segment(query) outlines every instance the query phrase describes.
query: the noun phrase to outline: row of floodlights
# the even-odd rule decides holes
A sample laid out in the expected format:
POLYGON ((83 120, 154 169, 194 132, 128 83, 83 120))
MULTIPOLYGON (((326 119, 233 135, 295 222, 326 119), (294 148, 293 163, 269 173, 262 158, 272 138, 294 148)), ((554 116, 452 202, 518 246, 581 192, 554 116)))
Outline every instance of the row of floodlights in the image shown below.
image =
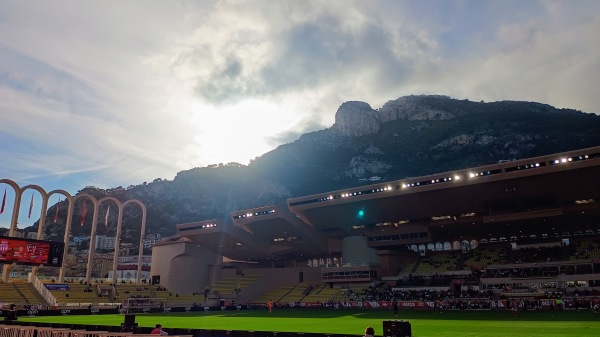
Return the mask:
POLYGON ((217 226, 217 224, 203 224, 202 227, 202 229, 211 228, 213 228, 217 226))
POLYGON ((238 219, 239 218, 249 218, 249 217, 265 215, 275 213, 275 209, 270 209, 272 210, 268 210, 252 213, 248 213, 239 215, 234 217, 234 218, 238 219))
POLYGON ((279 242, 286 241, 290 242, 295 240, 299 238, 296 236, 291 236, 286 238, 281 237, 275 238, 274 237, 273 242, 279 242))
MULTIPOLYGON (((461 179, 461 175, 456 175, 450 176, 418 182, 406 183, 401 184, 402 189, 439 183, 457 181, 461 179)), ((374 193, 393 190, 392 186, 387 186, 367 191, 363 191, 343 193, 339 197, 329 196, 319 198, 315 201, 321 202, 335 199, 340 197, 343 198, 357 196, 370 193, 374 193)), ((494 169, 496 170, 491 170, 476 172, 469 172, 467 177, 472 178, 493 175, 500 173, 504 173, 502 169, 494 169)), ((582 155, 573 157, 556 159, 549 162, 552 164, 557 164, 588 159, 592 157, 586 154, 587 155, 582 155)), ((508 171, 537 168, 547 165, 544 163, 534 162, 507 169, 508 171)), ((593 155, 593 157, 597 157, 597 155, 593 155)))
POLYGON ((426 184, 433 184, 443 182, 448 182, 454 180, 460 180, 460 176, 459 175, 455 175, 455 176, 433 179, 430 181, 419 182, 413 183, 404 183, 401 185, 403 189, 404 188, 419 186, 426 184))
POLYGON ((565 158, 556 159, 551 163, 556 164, 571 162, 574 160, 580 160, 589 159, 589 155, 580 155, 580 156, 565 158))
MULTIPOLYGON (((354 192, 340 194, 342 198, 360 195, 364 194, 363 193, 362 191, 357 191, 359 192, 354 192)), ((388 186, 384 187, 371 190, 371 194, 372 193, 387 191, 391 191, 392 189, 392 187, 391 186, 388 186)), ((333 199, 333 196, 329 196, 330 197, 326 198, 330 200, 333 199)))
POLYGON ((557 158, 549 162, 552 165, 564 164, 567 163, 577 161, 585 160, 589 159, 598 158, 600 157, 600 153, 593 153, 589 154, 581 155, 570 157, 557 158))

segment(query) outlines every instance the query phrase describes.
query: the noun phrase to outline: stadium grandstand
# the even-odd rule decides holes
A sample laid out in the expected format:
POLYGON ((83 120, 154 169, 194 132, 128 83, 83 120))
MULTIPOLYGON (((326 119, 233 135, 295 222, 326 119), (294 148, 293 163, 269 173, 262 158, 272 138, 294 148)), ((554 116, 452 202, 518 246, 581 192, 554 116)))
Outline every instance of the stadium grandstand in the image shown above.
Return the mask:
POLYGON ((393 300, 400 301, 400 307, 423 308, 486 309, 515 306, 545 308, 597 307, 600 293, 600 146, 562 153, 364 186, 288 199, 286 205, 271 205, 232 212, 227 219, 213 219, 176 225, 176 235, 160 241, 152 249, 150 280, 138 283, 74 279, 59 283, 49 279, 39 280, 33 274, 28 281, 15 279, 0 284, 0 297, 5 307, 71 309, 137 311, 205 310, 215 307, 264 307, 269 300, 277 307, 391 306, 393 300))
POLYGON ((232 212, 228 220, 214 219, 177 225, 177 234, 154 246, 151 269, 152 281, 181 296, 198 293, 196 303, 246 303, 263 306, 269 299, 282 306, 295 305, 309 306, 344 301, 400 298, 414 300, 470 296, 489 299, 562 297, 578 295, 598 295, 600 282, 600 146, 568 152, 364 186, 289 199, 286 206, 273 205, 232 212), (234 287, 235 282, 242 282, 247 275, 254 276, 241 287, 234 287), (439 295, 424 294, 437 290, 439 295))

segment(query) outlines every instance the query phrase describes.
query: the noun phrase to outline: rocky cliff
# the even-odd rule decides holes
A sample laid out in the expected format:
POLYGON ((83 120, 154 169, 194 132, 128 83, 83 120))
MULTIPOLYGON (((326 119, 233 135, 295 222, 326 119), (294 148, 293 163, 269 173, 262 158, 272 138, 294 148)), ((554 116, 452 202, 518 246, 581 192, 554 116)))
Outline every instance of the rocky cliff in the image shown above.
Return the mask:
MULTIPOLYGON (((379 181, 392 180, 493 163, 600 145, 600 116, 568 109, 557 109, 545 104, 530 102, 475 102, 435 96, 408 96, 389 101, 377 110, 363 102, 347 102, 342 104, 336 114, 335 124, 330 128, 305 134, 293 143, 282 145, 258 158, 247 166, 233 163, 193 169, 178 173, 173 181, 158 180, 140 185, 106 190, 90 189, 85 191, 100 197, 110 195, 122 200, 133 198, 141 199, 148 208, 148 231, 152 233, 173 234, 175 224, 217 218, 227 220, 230 211, 272 204, 284 204, 287 198, 349 187, 379 181)), ((140 214, 130 210, 124 221, 125 228, 138 228, 140 214)), ((58 226, 48 226, 58 234, 62 229, 58 226)), ((53 215, 55 205, 47 212, 53 215)), ((98 231, 112 231, 101 227, 98 231)), ((74 220, 81 216, 75 212, 74 220)))

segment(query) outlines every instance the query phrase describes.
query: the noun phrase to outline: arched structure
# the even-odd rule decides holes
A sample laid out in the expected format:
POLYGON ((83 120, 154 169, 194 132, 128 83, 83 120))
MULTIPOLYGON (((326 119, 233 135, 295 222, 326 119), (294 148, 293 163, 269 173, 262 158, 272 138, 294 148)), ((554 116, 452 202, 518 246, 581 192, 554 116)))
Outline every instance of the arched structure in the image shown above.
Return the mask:
MULTIPOLYGON (((8 236, 13 237, 17 228, 18 218, 23 193, 30 188, 37 191, 42 195, 42 203, 38 225, 37 240, 44 240, 43 232, 45 224, 48 202, 49 198, 54 194, 62 194, 68 202, 67 218, 65 224, 63 263, 59 271, 59 282, 64 282, 68 252, 69 236, 72 224, 72 219, 75 203, 78 199, 82 198, 90 200, 94 206, 93 216, 86 273, 86 282, 90 283, 93 257, 95 249, 95 242, 99 207, 103 202, 112 201, 116 204, 119 210, 117 228, 115 239, 115 249, 113 265, 113 283, 116 283, 116 275, 119 253, 119 245, 121 237, 121 232, 123 212, 124 207, 131 203, 139 205, 142 210, 142 218, 138 260, 137 282, 140 282, 140 277, 141 273, 147 211, 145 205, 140 201, 136 199, 127 200, 123 203, 113 197, 106 197, 98 200, 92 195, 85 193, 80 194, 73 197, 67 192, 63 190, 54 190, 48 193, 40 186, 31 184, 20 188, 18 184, 12 180, 8 179, 0 179, 0 183, 4 183, 12 187, 15 193, 15 198, 8 236)), ((7 283, 11 265, 5 264, 2 271, 2 280, 7 283)), ((36 273, 38 267, 33 267, 32 274, 36 273)))
POLYGON ((91 195, 86 193, 82 193, 75 196, 73 202, 73 208, 75 203, 78 199, 86 198, 91 201, 94 207, 92 225, 90 235, 89 251, 88 255, 88 259, 86 267, 86 282, 90 283, 91 277, 92 265, 95 248, 96 229, 97 225, 97 220, 99 208, 99 204, 97 199, 91 195))
MULTIPOLYGON (((0 179, 0 183, 4 183, 12 187, 15 193, 15 198, 13 206, 13 213, 11 219, 8 236, 12 237, 17 227, 18 218, 18 214, 20 209, 20 204, 21 200, 22 192, 20 188, 17 183, 9 179, 0 179)), ((4 283, 6 283, 12 266, 4 263, 2 271, 2 279, 4 283)))
POLYGON ((63 260, 62 258, 63 263, 59 270, 59 281, 60 283, 64 282, 64 275, 66 271, 65 264, 67 263, 68 253, 69 236, 72 223, 72 219, 73 211, 74 200, 72 196, 67 192, 63 190, 54 190, 48 193, 48 199, 54 194, 62 194, 66 199, 68 203, 67 211, 67 215, 65 223, 65 228, 64 239, 65 247, 63 251, 63 260))
MULTIPOLYGON (((145 205, 140 201, 136 199, 130 199, 123 203, 123 208, 129 204, 134 203, 139 205, 142 211, 142 220, 140 233, 140 237, 138 258, 138 262, 136 280, 139 284, 140 280, 142 267, 142 260, 144 244, 145 236, 145 232, 147 212, 145 205)), ((114 270, 113 271, 113 283, 115 283, 116 277, 116 269, 113 265, 114 270)), ((119 254, 115 254, 115 262, 117 259, 119 254)), ((118 218, 121 219, 122 217, 118 218)))
POLYGON ((25 191, 29 189, 36 190, 41 194, 42 198, 42 203, 40 212, 39 223, 36 239, 41 240, 43 239, 43 224, 45 223, 47 203, 48 203, 48 194, 41 186, 29 184, 21 188, 21 197, 25 191))
POLYGON ((117 279, 117 271, 120 245, 122 228, 122 219, 124 208, 130 204, 135 204, 139 205, 142 211, 142 220, 140 232, 140 238, 136 282, 140 282, 141 271, 142 267, 142 261, 145 236, 145 231, 147 211, 145 205, 140 201, 136 199, 131 199, 123 203, 122 203, 117 199, 113 197, 106 197, 98 200, 98 206, 105 202, 112 201, 118 206, 118 218, 115 236, 114 249, 114 254, 112 276, 112 283, 116 285, 117 279))

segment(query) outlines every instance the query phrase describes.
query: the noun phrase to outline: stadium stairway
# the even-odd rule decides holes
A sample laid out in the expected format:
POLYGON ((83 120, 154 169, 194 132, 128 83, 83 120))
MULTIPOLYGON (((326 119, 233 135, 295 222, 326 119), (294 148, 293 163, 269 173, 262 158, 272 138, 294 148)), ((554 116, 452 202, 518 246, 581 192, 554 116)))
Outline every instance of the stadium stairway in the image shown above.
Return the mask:
POLYGON ((465 254, 461 254, 461 256, 457 259, 456 264, 455 271, 465 270, 465 263, 467 259, 467 257, 465 254))
POLYGON ((284 302, 300 302, 304 298, 313 290, 314 290, 311 285, 305 284, 298 284, 298 285, 280 299, 279 300, 279 301, 284 302))
POLYGON ((268 292, 260 296, 256 301, 258 303, 265 303, 269 301, 269 300, 273 300, 274 303, 278 303, 281 300, 288 294, 294 290, 300 284, 292 284, 268 291, 268 292))
POLYGON ((331 301, 335 301, 342 298, 342 292, 341 288, 330 288, 328 284, 323 284, 316 288, 315 288, 313 292, 302 299, 302 302, 319 302, 323 303, 331 301))
POLYGON ((49 305, 46 301, 33 285, 32 283, 22 282, 14 283, 16 289, 25 299, 29 305, 49 305))

